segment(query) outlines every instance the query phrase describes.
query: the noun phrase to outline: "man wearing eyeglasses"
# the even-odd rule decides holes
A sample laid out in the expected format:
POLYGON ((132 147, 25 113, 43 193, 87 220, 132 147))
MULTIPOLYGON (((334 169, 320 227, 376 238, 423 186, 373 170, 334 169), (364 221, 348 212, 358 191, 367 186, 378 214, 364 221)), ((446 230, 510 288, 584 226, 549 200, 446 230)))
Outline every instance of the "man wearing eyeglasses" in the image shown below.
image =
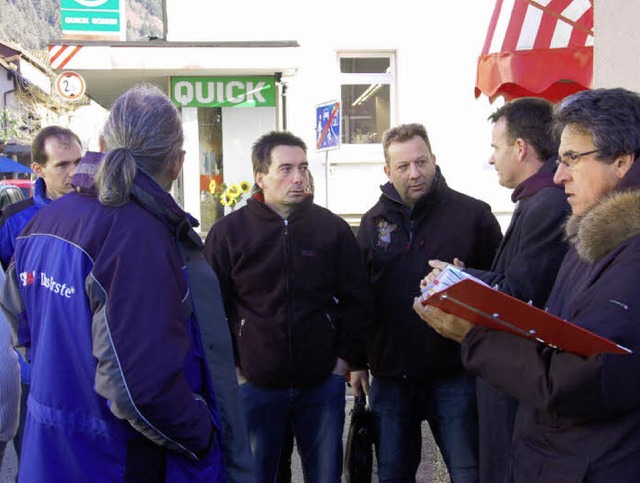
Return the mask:
MULTIPOLYGON (((490 270, 486 271, 467 269, 469 273, 501 291, 538 307, 543 308, 568 247, 563 238, 563 225, 570 211, 563 188, 553 182, 559 141, 552 133, 553 105, 542 98, 523 98, 510 102, 497 110, 488 118, 493 124, 491 147, 493 152, 489 162, 497 171, 499 184, 512 190, 512 201, 516 203, 512 219, 490 270)), ((480 449, 480 482, 503 482, 512 448, 512 439, 517 401, 479 377, 477 385, 480 449)), ((437 269, 442 269, 448 264, 432 260, 431 265, 437 269)))
POLYGON ((557 105, 554 115, 554 130, 561 133, 559 150, 561 162, 553 179, 564 186, 573 212, 566 224, 565 233, 570 245, 546 304, 548 312, 631 350, 626 354, 596 354, 586 357, 544 345, 537 341, 503 331, 485 328, 415 300, 414 309, 424 321, 445 337, 460 343, 464 367, 519 399, 513 439, 514 449, 504 481, 526 483, 559 481, 584 482, 636 482, 640 472, 640 386, 636 381, 640 368, 640 345, 638 289, 640 282, 640 162, 640 94, 622 88, 586 90, 569 96, 557 105))

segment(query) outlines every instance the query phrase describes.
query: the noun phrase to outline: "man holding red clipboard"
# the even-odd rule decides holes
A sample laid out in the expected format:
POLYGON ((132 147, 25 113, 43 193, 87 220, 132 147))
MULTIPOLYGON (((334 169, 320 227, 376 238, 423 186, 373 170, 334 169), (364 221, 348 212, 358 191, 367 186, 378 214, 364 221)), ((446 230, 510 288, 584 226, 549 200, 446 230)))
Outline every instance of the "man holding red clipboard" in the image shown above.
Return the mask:
POLYGON ((640 329, 640 304, 636 303, 640 274, 640 165, 635 162, 640 153, 640 95, 624 89, 597 89, 572 95, 558 105, 555 114, 556 127, 561 134, 559 165, 554 180, 563 185, 573 212, 565 228, 570 249, 562 265, 547 304, 550 313, 633 351, 625 354, 600 353, 585 357, 506 332, 475 325, 466 320, 415 300, 414 311, 441 335, 461 343, 463 363, 467 369, 519 400, 513 451, 505 481, 523 482, 576 481, 636 481, 640 465, 640 386, 628 379, 640 371, 640 329))

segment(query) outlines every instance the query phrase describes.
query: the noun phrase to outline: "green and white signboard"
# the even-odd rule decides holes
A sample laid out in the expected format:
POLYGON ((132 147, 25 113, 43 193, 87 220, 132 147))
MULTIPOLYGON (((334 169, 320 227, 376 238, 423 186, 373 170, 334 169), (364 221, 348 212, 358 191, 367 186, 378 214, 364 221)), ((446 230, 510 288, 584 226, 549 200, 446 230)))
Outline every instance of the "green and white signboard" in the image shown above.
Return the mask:
POLYGON ((253 76, 249 77, 171 77, 171 100, 179 107, 274 107, 276 102, 275 78, 271 76, 253 76))
POLYGON ((63 34, 70 32, 94 35, 122 35, 125 31, 123 23, 124 18, 124 2, 120 0, 61 0, 61 18, 63 34))

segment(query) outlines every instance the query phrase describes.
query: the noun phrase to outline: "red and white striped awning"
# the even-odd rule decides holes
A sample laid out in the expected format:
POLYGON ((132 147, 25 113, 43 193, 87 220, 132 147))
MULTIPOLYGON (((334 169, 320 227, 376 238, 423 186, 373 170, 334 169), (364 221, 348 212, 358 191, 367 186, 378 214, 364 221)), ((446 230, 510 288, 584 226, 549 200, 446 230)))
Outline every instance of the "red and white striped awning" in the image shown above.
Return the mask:
POLYGON ((568 95, 591 87, 593 74, 593 0, 497 0, 482 53, 479 57, 475 93, 476 98, 484 93, 492 101, 499 96, 504 96, 507 101, 524 96, 543 97, 555 103, 568 95))

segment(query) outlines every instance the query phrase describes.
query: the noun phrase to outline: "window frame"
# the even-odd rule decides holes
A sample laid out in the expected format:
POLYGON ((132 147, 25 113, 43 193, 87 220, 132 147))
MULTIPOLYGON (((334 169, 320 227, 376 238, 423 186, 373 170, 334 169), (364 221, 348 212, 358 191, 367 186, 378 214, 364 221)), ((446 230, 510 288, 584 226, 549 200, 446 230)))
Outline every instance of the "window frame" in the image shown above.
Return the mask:
MULTIPOLYGON (((397 52, 394 50, 339 50, 336 57, 338 71, 339 87, 341 103, 343 102, 341 95, 343 85, 369 85, 376 84, 389 85, 389 127, 396 126, 398 105, 397 96, 396 62, 397 52), (389 58, 389 73, 342 73, 340 65, 343 58, 389 58)), ((379 148, 382 143, 367 143, 363 144, 353 143, 343 143, 341 139, 341 146, 350 149, 364 150, 371 149, 372 146, 379 148)), ((340 135, 344 138, 344 132, 340 135)), ((344 116, 344 107, 342 112, 344 116)))

